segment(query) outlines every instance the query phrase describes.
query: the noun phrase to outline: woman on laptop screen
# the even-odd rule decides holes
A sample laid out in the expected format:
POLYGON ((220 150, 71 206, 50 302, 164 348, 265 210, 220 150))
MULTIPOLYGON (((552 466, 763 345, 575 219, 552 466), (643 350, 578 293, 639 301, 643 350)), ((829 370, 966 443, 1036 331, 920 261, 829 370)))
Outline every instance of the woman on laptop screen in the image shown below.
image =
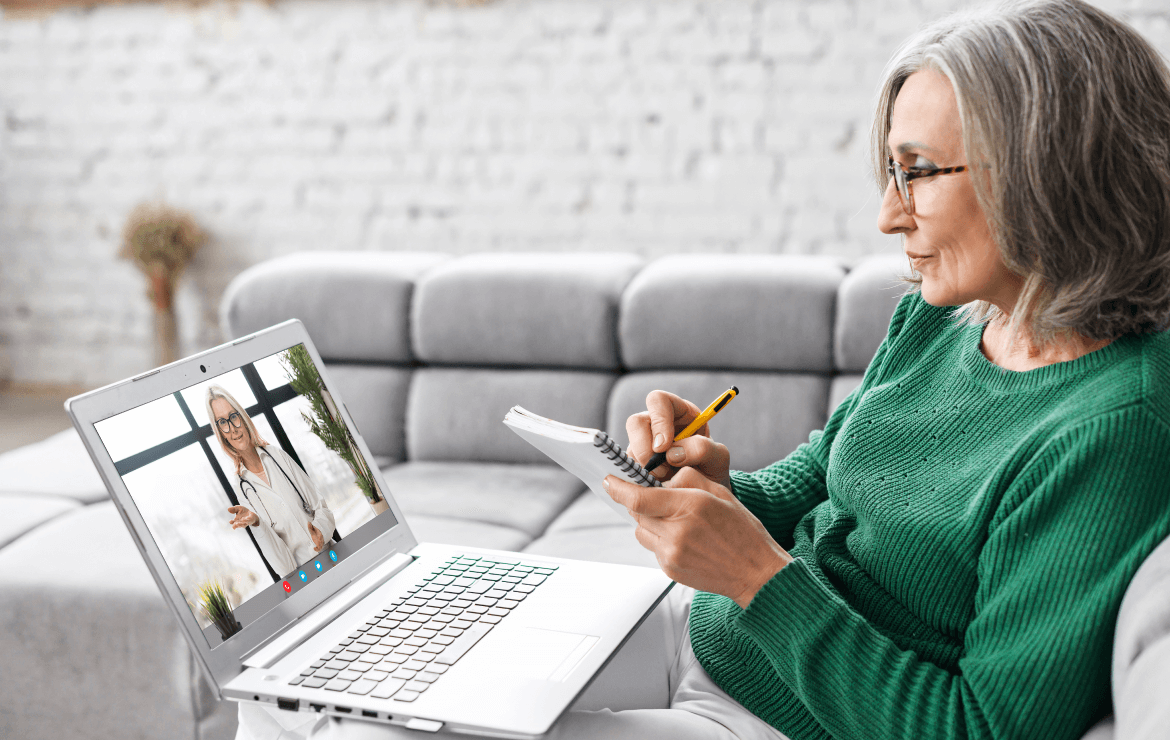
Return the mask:
POLYGON ((206 402, 215 435, 225 452, 235 461, 240 505, 228 507, 233 529, 249 527, 265 557, 278 574, 285 575, 320 552, 334 533, 335 525, 334 515, 308 476, 288 454, 262 439, 249 415, 230 393, 219 385, 208 386, 206 402))

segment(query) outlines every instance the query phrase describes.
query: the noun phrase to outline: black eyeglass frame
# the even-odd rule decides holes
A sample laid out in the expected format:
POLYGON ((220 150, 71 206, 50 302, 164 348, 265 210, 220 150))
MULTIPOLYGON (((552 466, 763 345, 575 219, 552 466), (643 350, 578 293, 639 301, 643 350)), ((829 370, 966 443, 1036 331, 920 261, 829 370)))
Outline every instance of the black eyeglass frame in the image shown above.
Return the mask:
POLYGON ((895 161, 893 157, 888 156, 888 174, 894 182, 903 208, 906 214, 911 216, 915 215, 915 208, 911 182, 916 179, 940 175, 955 174, 966 171, 968 167, 964 165, 944 168, 905 168, 895 161))
POLYGON ((231 428, 241 428, 243 425, 243 419, 239 412, 233 412, 226 418, 216 418, 215 422, 220 431, 225 434, 229 432, 231 428))

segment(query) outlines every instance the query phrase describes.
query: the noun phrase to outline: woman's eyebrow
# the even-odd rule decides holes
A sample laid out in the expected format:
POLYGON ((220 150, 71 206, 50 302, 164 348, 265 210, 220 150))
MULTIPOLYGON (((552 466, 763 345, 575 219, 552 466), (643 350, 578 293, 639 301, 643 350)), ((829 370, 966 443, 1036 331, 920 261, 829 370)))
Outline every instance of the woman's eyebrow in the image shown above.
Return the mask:
POLYGON ((931 147, 920 142, 910 141, 912 142, 903 142, 896 147, 896 151, 900 154, 905 154, 914 151, 923 151, 936 154, 939 153, 938 150, 931 147))

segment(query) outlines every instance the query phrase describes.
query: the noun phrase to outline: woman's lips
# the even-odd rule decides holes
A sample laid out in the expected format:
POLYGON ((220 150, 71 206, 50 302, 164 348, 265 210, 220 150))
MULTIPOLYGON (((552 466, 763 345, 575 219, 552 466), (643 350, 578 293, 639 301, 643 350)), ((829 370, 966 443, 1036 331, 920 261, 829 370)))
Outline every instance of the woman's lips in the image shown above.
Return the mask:
POLYGON ((931 255, 921 255, 907 254, 912 267, 917 270, 922 263, 931 258, 931 255))

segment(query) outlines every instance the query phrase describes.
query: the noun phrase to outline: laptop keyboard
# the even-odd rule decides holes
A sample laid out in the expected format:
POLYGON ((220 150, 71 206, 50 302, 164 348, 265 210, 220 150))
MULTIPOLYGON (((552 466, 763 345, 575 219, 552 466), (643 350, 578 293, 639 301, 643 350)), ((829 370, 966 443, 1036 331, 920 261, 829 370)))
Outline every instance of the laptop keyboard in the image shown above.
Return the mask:
POLYGON ((292 685, 412 703, 558 568, 544 564, 527 564, 514 560, 463 555, 453 557, 398 597, 288 683, 292 685))

